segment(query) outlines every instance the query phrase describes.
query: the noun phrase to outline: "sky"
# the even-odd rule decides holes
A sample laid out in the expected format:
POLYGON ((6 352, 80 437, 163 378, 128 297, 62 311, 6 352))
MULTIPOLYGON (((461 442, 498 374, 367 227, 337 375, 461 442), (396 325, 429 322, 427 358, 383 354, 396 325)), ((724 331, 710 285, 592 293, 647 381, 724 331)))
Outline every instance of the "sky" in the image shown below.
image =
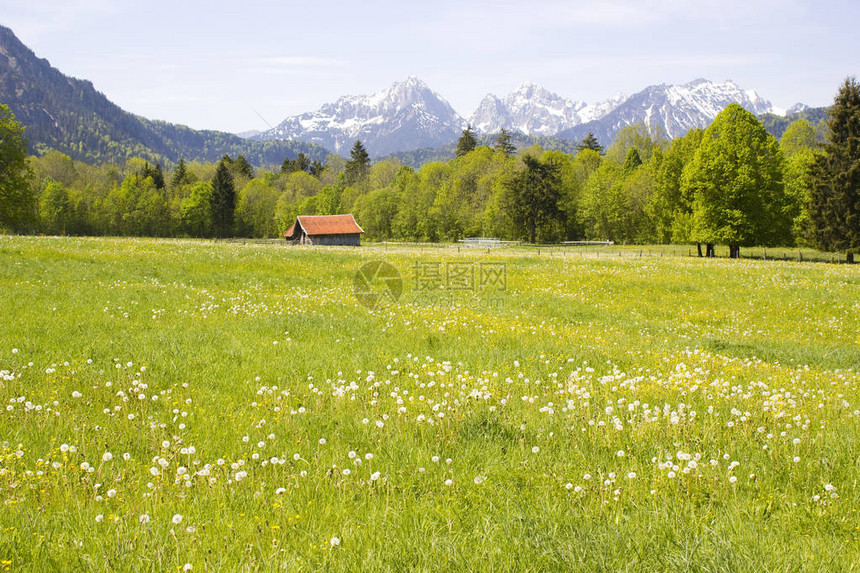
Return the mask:
POLYGON ((529 80, 565 97, 594 104, 621 93, 631 95, 652 84, 685 83, 698 78, 720 81, 730 79, 785 109, 798 101, 814 106, 830 105, 841 82, 849 75, 860 76, 860 35, 853 31, 860 18, 860 0, 443 0, 261 1, 209 0, 205 2, 106 0, 0 0, 0 24, 8 27, 37 54, 66 75, 88 80, 117 105, 135 114, 204 129, 238 132, 268 129, 290 116, 314 110, 342 96, 372 94, 412 75, 420 78, 467 118, 487 93, 503 96, 529 80))

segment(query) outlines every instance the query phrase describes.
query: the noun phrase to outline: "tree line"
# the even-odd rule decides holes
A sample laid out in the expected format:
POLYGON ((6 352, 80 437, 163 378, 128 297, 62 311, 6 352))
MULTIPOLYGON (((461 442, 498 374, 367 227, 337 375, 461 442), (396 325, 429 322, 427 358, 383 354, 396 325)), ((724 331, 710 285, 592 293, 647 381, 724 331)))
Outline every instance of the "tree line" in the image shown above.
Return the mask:
POLYGON ((391 159, 373 163, 360 141, 356 141, 348 159, 331 154, 324 163, 300 154, 276 167, 255 170, 243 156, 224 156, 218 163, 180 162, 168 170, 141 159, 130 159, 123 165, 87 165, 54 151, 28 159, 22 130, 6 108, 0 107, 0 229, 51 234, 216 237, 277 237, 289 228, 297 215, 353 213, 370 240, 451 241, 479 235, 538 242, 609 240, 619 243, 696 243, 704 256, 714 255, 714 244, 728 245, 734 257, 740 247, 805 245, 852 254, 860 245, 860 87, 851 77, 838 89, 823 138, 806 119, 793 122, 778 141, 766 131, 757 118, 735 103, 727 106, 705 130, 695 129, 670 142, 661 131, 641 124, 623 128, 606 150, 589 134, 572 153, 545 151, 538 146, 515 149, 507 132, 502 130, 491 145, 479 145, 470 126, 463 132, 452 160, 429 163, 416 170, 391 159))

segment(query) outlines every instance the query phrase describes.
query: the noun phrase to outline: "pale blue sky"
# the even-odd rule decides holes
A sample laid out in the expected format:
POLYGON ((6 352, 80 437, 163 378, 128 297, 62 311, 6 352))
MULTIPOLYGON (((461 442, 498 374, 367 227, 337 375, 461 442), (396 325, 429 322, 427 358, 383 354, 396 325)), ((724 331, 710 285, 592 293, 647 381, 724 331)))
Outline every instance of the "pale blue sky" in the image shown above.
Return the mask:
POLYGON ((631 94, 655 83, 682 83, 701 77, 716 81, 730 79, 785 108, 798 101, 817 106, 830 104, 841 81, 848 75, 860 75, 860 1, 756 0, 442 0, 420 2, 379 0, 351 1, 213 1, 201 3, 113 0, 0 0, 0 24, 10 27, 26 45, 66 74, 89 80, 113 101, 130 112, 200 128, 240 131, 267 128, 254 109, 272 124, 346 95, 371 94, 411 75, 421 78, 467 117, 487 93, 505 95, 524 81, 534 81, 563 96, 593 103, 620 93, 631 94))

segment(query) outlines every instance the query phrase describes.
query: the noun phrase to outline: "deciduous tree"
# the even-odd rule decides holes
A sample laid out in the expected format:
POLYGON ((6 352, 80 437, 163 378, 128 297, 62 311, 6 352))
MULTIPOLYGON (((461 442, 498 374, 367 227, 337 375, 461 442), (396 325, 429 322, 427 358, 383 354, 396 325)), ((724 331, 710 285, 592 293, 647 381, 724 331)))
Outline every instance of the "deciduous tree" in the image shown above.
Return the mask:
POLYGON ((24 128, 14 117, 8 106, 0 104, 0 229, 6 227, 11 230, 22 231, 31 225, 34 219, 35 199, 30 187, 31 171, 27 164, 27 141, 24 137, 24 128))
POLYGON ((730 257, 738 258, 740 246, 787 244, 791 242, 791 225, 783 181, 784 158, 777 142, 754 116, 739 105, 732 103, 723 110, 705 131, 702 141, 693 158, 684 170, 682 190, 693 197, 692 222, 692 239, 698 243, 730 245, 730 257))

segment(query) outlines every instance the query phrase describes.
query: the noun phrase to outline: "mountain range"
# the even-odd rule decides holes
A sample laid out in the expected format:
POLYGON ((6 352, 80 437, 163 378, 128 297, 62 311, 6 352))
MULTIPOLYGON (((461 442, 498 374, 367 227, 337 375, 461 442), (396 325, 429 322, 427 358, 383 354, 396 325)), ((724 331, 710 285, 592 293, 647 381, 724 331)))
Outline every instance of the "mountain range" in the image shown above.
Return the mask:
MULTIPOLYGON (((705 128, 728 103, 737 103, 756 115, 786 116, 786 110, 781 110, 752 90, 747 90, 730 81, 718 83, 700 79, 679 85, 654 85, 630 96, 619 95, 605 101, 590 104, 558 95, 535 83, 526 82, 504 97, 488 94, 468 118, 461 117, 446 100, 418 78, 412 77, 369 96, 346 96, 313 112, 287 118, 273 129, 253 136, 256 141, 289 139, 316 143, 344 155, 356 139, 360 139, 372 156, 391 154, 398 156, 419 150, 446 150, 468 124, 479 134, 491 135, 503 128, 537 143, 548 136, 558 140, 579 141, 590 132, 607 147, 621 128, 642 122, 672 139, 682 135, 692 128, 705 128)), ((797 104, 789 109, 790 115, 808 110, 808 106, 797 104)))
POLYGON ((360 139, 372 157, 395 156, 410 164, 451 155, 454 143, 469 124, 483 142, 503 128, 511 132, 518 145, 542 144, 543 148, 569 150, 590 131, 607 147, 621 128, 641 122, 669 137, 678 137, 694 127, 705 128, 724 107, 734 101, 764 119, 775 130, 784 130, 788 120, 798 114, 814 119, 824 116, 824 109, 797 104, 785 112, 754 92, 729 81, 717 83, 702 79, 679 85, 656 84, 630 96, 619 95, 601 102, 589 103, 560 96, 537 84, 526 82, 504 97, 488 94, 468 118, 462 116, 440 95, 415 76, 368 96, 345 96, 314 111, 286 118, 274 128, 264 132, 247 131, 242 136, 216 131, 203 131, 133 115, 113 104, 89 82, 65 76, 22 44, 8 28, 0 26, 0 102, 9 105, 18 120, 24 123, 33 153, 53 148, 80 160, 92 162, 120 162, 134 155, 153 161, 174 162, 180 158, 213 162, 225 154, 242 155, 256 165, 277 164, 302 152, 320 161, 330 152, 347 155, 355 140, 360 139))

